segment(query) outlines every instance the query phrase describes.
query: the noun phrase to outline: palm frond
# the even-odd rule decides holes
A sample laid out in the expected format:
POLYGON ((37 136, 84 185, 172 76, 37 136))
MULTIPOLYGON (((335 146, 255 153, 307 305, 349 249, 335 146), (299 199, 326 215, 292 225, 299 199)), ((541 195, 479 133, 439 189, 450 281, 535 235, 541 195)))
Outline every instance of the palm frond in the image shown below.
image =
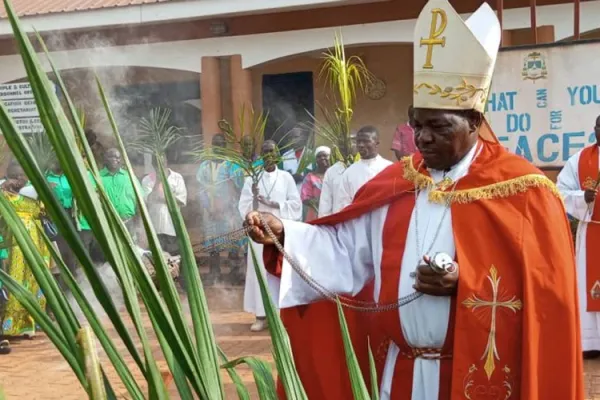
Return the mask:
POLYGON ((41 171, 47 171, 56 159, 56 154, 48 136, 43 130, 38 132, 34 132, 27 136, 27 141, 41 171))
POLYGON ((172 111, 170 109, 158 107, 150 110, 148 116, 140 119, 138 126, 138 131, 137 136, 128 143, 129 148, 145 154, 163 154, 175 144, 184 138, 182 128, 172 125, 171 118, 172 111))
POLYGON ((325 85, 332 91, 331 96, 327 96, 332 104, 331 110, 319 105, 324 120, 320 121, 311 114, 312 126, 316 134, 322 136, 333 148, 333 161, 342 161, 352 164, 350 131, 353 114, 353 107, 358 94, 364 92, 364 88, 373 81, 374 77, 360 57, 355 55, 347 57, 344 46, 342 35, 339 31, 334 38, 334 47, 323 54, 323 63, 318 78, 326 80, 325 85))

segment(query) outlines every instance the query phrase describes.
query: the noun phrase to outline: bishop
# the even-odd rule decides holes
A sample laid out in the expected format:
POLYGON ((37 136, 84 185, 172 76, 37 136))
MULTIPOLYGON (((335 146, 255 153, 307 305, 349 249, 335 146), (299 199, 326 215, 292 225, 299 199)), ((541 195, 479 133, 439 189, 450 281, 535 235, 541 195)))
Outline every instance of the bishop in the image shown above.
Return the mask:
MULTIPOLYGON (((558 189, 544 174, 524 159, 506 151, 497 141, 483 115, 502 33, 495 12, 485 3, 464 22, 446 0, 429 0, 416 22, 414 52, 414 130, 419 152, 388 167, 359 190, 350 206, 338 213, 308 224, 278 218, 270 213, 249 212, 245 220, 253 240, 264 245, 263 256, 268 273, 280 277, 278 304, 281 308, 308 307, 323 296, 312 288, 317 283, 331 295, 353 296, 373 284, 370 303, 365 307, 382 312, 365 314, 364 322, 350 327, 354 330, 368 324, 370 329, 353 337, 358 354, 364 354, 368 335, 379 366, 381 399, 445 400, 502 398, 515 400, 584 399, 583 378, 574 257, 568 222, 558 189), (431 265, 441 252, 454 261, 442 270, 431 265), (433 39, 444 44, 429 46, 422 39, 433 39), (273 242, 282 242, 284 253, 279 252, 273 242), (309 278, 296 273, 301 268, 309 278), (265 225, 269 226, 273 235, 267 234, 265 225)), ((314 387, 300 375, 310 398, 327 398, 327 391, 340 388, 320 387, 316 396, 314 387)), ((319 352, 318 356, 334 370, 342 361, 319 352)), ((331 385, 348 385, 347 381, 337 381, 331 385)), ((306 353, 322 349, 302 349, 306 353)))

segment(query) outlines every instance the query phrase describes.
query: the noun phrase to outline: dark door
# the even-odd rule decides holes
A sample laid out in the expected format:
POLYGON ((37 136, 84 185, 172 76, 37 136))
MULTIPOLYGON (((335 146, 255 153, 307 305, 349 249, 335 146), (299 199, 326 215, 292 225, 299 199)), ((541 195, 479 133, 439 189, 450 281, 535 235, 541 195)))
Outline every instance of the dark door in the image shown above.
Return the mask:
POLYGON ((285 146, 286 142, 284 136, 294 128, 301 127, 307 141, 309 132, 306 128, 311 119, 308 113, 314 114, 313 72, 299 72, 282 74, 263 75, 262 85, 263 107, 264 112, 268 112, 268 117, 265 134, 265 139, 272 139, 285 146))

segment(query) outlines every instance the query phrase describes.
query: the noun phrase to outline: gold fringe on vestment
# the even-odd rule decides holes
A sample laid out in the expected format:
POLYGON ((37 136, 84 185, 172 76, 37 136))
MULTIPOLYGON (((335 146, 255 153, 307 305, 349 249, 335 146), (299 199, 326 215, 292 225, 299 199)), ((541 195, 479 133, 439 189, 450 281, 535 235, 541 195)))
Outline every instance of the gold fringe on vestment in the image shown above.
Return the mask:
POLYGON ((449 204, 453 203, 464 204, 480 200, 487 200, 499 198, 504 198, 522 193, 532 188, 545 188, 562 201, 562 197, 555 184, 548 178, 544 175, 536 174, 530 174, 500 182, 475 188, 460 190, 448 191, 444 190, 449 186, 446 182, 441 189, 436 185, 431 177, 421 173, 414 168, 411 156, 402 159, 404 172, 403 177, 408 180, 414 183, 416 188, 420 190, 429 187, 435 187, 429 194, 429 201, 441 204, 449 204))

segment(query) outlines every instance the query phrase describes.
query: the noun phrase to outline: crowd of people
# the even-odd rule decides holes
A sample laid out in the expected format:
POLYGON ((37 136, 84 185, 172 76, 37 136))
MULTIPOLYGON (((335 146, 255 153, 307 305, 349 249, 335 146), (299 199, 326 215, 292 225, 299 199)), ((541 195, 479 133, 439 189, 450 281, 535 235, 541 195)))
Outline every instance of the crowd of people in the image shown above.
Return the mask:
MULTIPOLYGON (((331 148, 319 145, 314 151, 315 162, 304 171, 299 170, 302 153, 311 149, 295 150, 280 154, 278 144, 270 139, 264 142, 258 155, 253 154, 255 145, 249 136, 242 137, 242 154, 264 169, 258 182, 244 176, 244 171, 239 165, 218 156, 227 145, 224 134, 214 134, 210 148, 217 157, 208 157, 200 163, 196 176, 199 189, 197 194, 203 237, 202 247, 208 249, 208 274, 203 275, 203 282, 209 285, 221 280, 232 282, 245 282, 244 310, 257 316, 250 329, 254 332, 266 329, 265 313, 255 272, 247 246, 253 246, 257 255, 262 253, 261 245, 248 242, 246 238, 221 242, 220 237, 239 228, 244 216, 252 210, 267 211, 283 218, 307 222, 337 212, 350 203, 354 195, 362 185, 391 163, 379 155, 379 134, 374 126, 365 126, 352 136, 352 156, 359 154, 360 160, 350 166, 340 161, 331 166, 331 148), (231 262, 247 257, 245 275, 237 262, 232 263, 229 276, 223 277, 221 256, 225 252, 231 262)), ((142 234, 139 213, 133 185, 137 185, 144 195, 150 217, 163 251, 169 255, 179 254, 177 238, 164 195, 164 189, 155 171, 145 175, 139 182, 136 177, 133 184, 123 166, 122 154, 117 148, 103 148, 92 131, 87 131, 86 135, 100 169, 99 174, 101 182, 112 204, 136 243, 142 234)), ((15 208, 49 267, 53 264, 50 259, 50 254, 39 233, 39 227, 54 226, 43 211, 43 206, 18 161, 13 158, 8 166, 5 179, 0 182, 0 189, 15 208)), ((71 218, 86 249, 96 264, 105 261, 88 222, 77 205, 70 183, 58 162, 52 161, 47 171, 46 179, 58 201, 71 218)), ((10 352, 9 339, 13 337, 34 337, 36 332, 35 322, 0 282, 0 309, 1 331, 0 354, 10 352)), ((1 265, 14 279, 26 286, 44 308, 45 299, 23 258, 20 248, 7 239, 0 250, 1 265)), ((163 157, 169 188, 181 208, 188 203, 188 192, 183 176, 167 167, 167 159, 163 157)), ((53 242, 65 264, 73 274, 78 274, 78 262, 67 240, 54 231, 53 242)), ((414 150, 412 132, 404 127, 403 132, 407 134, 405 142, 395 137, 393 146, 400 156, 414 150)), ((89 178, 94 188, 98 184, 89 171, 89 178)), ((58 271, 55 267, 53 271, 61 284, 58 271)), ((157 158, 152 159, 156 171, 157 158)))
MULTIPOLYGON (((331 149, 327 146, 319 146, 314 150, 315 162, 303 171, 299 170, 303 154, 310 149, 292 147, 281 155, 276 141, 268 140, 262 144, 260 155, 253 158, 265 169, 256 183, 251 177, 244 177, 239 168, 233 163, 217 156, 202 162, 197 174, 200 190, 199 196, 204 212, 204 229, 207 237, 218 237, 237 228, 247 213, 254 210, 267 212, 285 219, 308 222, 337 212, 351 203, 354 196, 360 187, 392 163, 379 154, 379 133, 374 126, 364 126, 351 136, 352 147, 350 156, 359 156, 359 160, 349 166, 341 160, 331 166, 331 149), (236 203, 238 207, 237 214, 231 211, 236 203)), ((245 250, 247 256, 244 298, 244 310, 255 315, 257 319, 250 328, 253 332, 266 329, 265 312, 250 252, 245 250)), ((398 158, 412 154, 415 150, 413 130, 408 123, 400 126, 394 138, 393 147, 398 158)), ((222 246, 216 246, 209 259, 210 274, 204 282, 212 282, 220 276, 219 257, 224 250, 222 246)), ((222 134, 215 134, 212 141, 212 152, 218 155, 227 144, 222 134)), ((245 242, 240 241, 227 244, 230 259, 241 253, 245 242)), ((274 300, 278 297, 277 281, 266 274, 274 300)), ((245 137, 246 158, 252 158, 252 147, 251 138, 245 137)), ((257 255, 262 254, 262 246, 252 242, 247 245, 252 247, 257 255)), ((262 258, 257 258, 263 272, 262 258)))

